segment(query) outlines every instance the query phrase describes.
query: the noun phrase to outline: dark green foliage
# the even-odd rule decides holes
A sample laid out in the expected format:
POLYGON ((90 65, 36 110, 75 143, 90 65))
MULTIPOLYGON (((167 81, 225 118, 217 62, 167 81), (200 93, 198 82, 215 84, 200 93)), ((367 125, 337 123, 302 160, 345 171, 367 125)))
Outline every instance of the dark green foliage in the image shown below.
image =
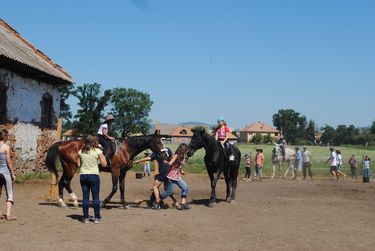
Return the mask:
POLYGON ((101 122, 101 120, 104 116, 104 110, 108 103, 110 99, 111 95, 111 90, 105 90, 103 96, 101 90, 101 85, 97 83, 87 83, 80 86, 76 87, 72 94, 79 100, 78 104, 80 108, 77 110, 77 114, 74 116, 76 120, 74 121, 73 126, 76 131, 85 135, 90 134, 96 134, 101 122))
POLYGON ((113 125, 116 130, 120 132, 121 137, 125 138, 130 134, 140 133, 147 134, 150 127, 150 122, 148 118, 153 103, 150 98, 150 95, 131 88, 128 89, 124 88, 115 88, 112 92, 112 96, 110 100, 112 107, 111 111, 116 118, 113 125))
POLYGON ((305 138, 307 123, 306 117, 295 111, 291 109, 280 109, 277 113, 273 115, 273 123, 276 128, 282 133, 287 142, 293 144, 297 142, 297 140, 305 138))

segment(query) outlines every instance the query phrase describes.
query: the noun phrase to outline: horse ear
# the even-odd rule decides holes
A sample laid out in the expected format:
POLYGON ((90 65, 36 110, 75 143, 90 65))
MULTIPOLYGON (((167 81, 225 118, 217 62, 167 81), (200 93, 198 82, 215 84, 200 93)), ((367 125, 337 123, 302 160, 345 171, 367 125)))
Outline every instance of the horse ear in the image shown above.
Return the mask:
POLYGON ((154 133, 155 136, 159 136, 160 134, 160 130, 158 129, 156 129, 154 133))

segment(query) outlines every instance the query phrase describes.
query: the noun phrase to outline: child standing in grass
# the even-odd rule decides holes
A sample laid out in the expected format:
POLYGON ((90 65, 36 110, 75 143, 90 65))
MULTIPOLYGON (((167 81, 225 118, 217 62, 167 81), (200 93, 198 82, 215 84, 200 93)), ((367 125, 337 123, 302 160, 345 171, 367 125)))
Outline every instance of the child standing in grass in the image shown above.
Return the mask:
POLYGON ((259 175, 259 181, 263 180, 262 179, 262 169, 264 165, 264 159, 263 150, 261 149, 256 149, 257 153, 255 157, 255 172, 258 177, 259 175))
POLYGON ((251 179, 250 180, 251 170, 251 156, 247 154, 244 155, 245 161, 245 169, 246 173, 244 179, 245 180, 246 180, 250 181, 251 179))

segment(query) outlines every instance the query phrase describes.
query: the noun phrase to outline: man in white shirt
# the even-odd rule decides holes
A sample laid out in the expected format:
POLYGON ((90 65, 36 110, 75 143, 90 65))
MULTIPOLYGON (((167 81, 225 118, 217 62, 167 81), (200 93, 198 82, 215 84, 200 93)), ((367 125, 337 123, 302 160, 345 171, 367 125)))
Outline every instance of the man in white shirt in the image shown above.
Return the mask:
POLYGON ((303 164, 303 179, 306 179, 306 172, 308 169, 309 175, 311 178, 312 180, 312 173, 311 168, 312 160, 311 153, 308 151, 306 145, 305 147, 304 145, 302 154, 303 164))
POLYGON ((330 147, 330 156, 328 160, 327 159, 326 163, 330 162, 330 171, 332 175, 332 179, 338 179, 337 172, 336 174, 337 170, 337 159, 336 154, 333 147, 330 147))

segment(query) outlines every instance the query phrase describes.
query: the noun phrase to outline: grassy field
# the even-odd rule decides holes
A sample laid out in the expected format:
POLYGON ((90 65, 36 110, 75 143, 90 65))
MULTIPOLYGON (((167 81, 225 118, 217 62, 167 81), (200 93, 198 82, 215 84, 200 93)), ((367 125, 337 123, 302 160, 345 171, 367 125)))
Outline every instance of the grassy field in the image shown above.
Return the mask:
MULTIPOLYGON (((322 176, 329 176, 329 166, 325 162, 329 156, 329 147, 309 146, 308 149, 312 155, 313 161, 312 167, 313 169, 313 175, 322 176)), ((342 171, 350 176, 350 168, 347 163, 351 154, 354 154, 359 164, 359 170, 358 175, 361 175, 362 165, 361 167, 362 156, 367 154, 371 158, 375 158, 375 149, 366 149, 362 147, 343 146, 335 148, 341 151, 343 158, 343 164, 342 171)), ((263 175, 268 176, 272 175, 272 170, 271 153, 274 146, 272 145, 257 145, 237 144, 241 152, 242 156, 246 153, 251 154, 253 159, 255 156, 255 149, 260 148, 264 149, 265 161, 265 166, 263 171, 263 175)), ((204 159, 204 150, 199 150, 191 157, 184 168, 187 172, 196 173, 201 173, 206 172, 203 157, 204 159)), ((242 158, 239 172, 244 173, 244 162, 242 158)), ((178 144, 168 145, 173 152, 177 148, 178 144)), ((140 164, 135 167, 135 171, 142 171, 142 165, 140 164)), ((282 173, 285 172, 286 164, 282 165, 282 173)), ((288 146, 293 149, 296 146, 288 146)), ((374 169, 372 166, 372 172, 374 169)), ((139 156, 144 156, 140 154, 139 156)), ((301 151, 302 147, 300 147, 301 151)))

